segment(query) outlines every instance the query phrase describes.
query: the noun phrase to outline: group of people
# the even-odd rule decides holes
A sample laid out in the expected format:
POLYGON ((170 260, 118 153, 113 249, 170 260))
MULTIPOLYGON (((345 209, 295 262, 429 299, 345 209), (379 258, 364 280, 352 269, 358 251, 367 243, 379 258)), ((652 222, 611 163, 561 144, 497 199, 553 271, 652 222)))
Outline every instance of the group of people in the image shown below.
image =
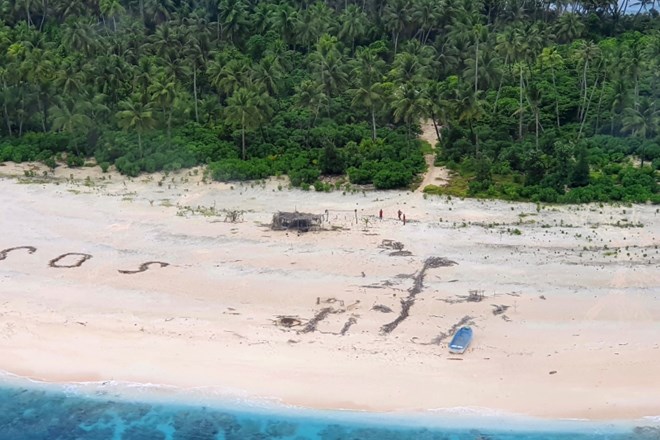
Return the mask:
MULTIPOLYGON (((406 223, 406 215, 400 209, 397 211, 398 217, 398 219, 402 221, 404 226, 406 223)), ((383 217, 383 209, 380 209, 379 213, 379 217, 382 221, 383 217)))

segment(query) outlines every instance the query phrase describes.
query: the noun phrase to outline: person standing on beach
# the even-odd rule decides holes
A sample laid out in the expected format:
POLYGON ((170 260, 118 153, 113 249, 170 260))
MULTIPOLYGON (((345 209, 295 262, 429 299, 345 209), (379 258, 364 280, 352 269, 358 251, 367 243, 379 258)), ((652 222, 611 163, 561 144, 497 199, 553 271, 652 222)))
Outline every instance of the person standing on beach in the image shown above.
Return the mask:
POLYGON ((402 215, 402 211, 400 210, 398 210, 398 219, 401 220, 402 215))
POLYGON ((380 209, 379 213, 379 217, 382 221, 383 217, 383 211, 384 210, 380 209))
POLYGON ((406 219, 405 212, 402 216, 403 224, 404 226, 406 223, 406 219))

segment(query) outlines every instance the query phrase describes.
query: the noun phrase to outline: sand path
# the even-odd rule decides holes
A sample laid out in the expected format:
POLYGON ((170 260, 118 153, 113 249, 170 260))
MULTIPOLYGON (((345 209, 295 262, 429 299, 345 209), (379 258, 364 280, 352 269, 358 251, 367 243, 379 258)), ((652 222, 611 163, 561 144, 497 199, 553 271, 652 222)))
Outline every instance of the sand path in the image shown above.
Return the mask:
POLYGON ((425 159, 427 166, 427 170, 420 185, 416 191, 419 192, 423 192, 424 188, 429 185, 436 185, 440 186, 445 185, 449 182, 450 176, 449 170, 444 167, 435 167, 435 146, 437 142, 437 135, 432 120, 427 120, 421 123, 422 133, 419 138, 429 143, 434 150, 434 153, 425 155, 425 159))

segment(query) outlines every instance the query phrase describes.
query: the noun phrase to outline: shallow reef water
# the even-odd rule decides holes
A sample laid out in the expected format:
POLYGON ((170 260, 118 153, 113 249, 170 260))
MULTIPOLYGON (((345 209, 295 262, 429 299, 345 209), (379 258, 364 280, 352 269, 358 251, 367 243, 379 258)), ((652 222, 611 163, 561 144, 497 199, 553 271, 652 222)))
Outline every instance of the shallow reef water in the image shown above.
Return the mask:
POLYGON ((621 440, 660 440, 660 428, 656 426, 639 427, 592 423, 587 426, 562 424, 561 429, 554 429, 552 423, 526 424, 524 428, 513 426, 508 428, 492 416, 477 428, 465 423, 460 427, 445 427, 431 416, 415 419, 390 418, 387 414, 351 413, 324 411, 251 408, 242 405, 217 407, 183 402, 179 399, 172 402, 162 400, 134 401, 105 393, 89 394, 54 387, 10 386, 1 385, 0 390, 0 440, 162 440, 366 440, 621 440))

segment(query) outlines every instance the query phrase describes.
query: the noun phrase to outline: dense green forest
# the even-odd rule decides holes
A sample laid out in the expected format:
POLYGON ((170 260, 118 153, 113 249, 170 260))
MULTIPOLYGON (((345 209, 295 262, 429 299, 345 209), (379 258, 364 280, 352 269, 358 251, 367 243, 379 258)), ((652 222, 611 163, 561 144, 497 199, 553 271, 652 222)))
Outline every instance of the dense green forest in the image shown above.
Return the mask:
POLYGON ((411 187, 426 168, 422 152, 429 149, 417 140, 420 120, 432 119, 438 134, 437 162, 456 171, 449 188, 427 187, 426 192, 549 202, 627 201, 659 203, 660 115, 658 85, 660 78, 660 22, 655 1, 577 0, 359 0, 0 0, 0 161, 42 161, 50 167, 83 165, 90 157, 106 171, 111 165, 128 175, 207 164, 210 175, 217 180, 257 179, 287 173, 293 185, 329 190, 327 175, 347 184, 371 184, 380 189, 411 187))

